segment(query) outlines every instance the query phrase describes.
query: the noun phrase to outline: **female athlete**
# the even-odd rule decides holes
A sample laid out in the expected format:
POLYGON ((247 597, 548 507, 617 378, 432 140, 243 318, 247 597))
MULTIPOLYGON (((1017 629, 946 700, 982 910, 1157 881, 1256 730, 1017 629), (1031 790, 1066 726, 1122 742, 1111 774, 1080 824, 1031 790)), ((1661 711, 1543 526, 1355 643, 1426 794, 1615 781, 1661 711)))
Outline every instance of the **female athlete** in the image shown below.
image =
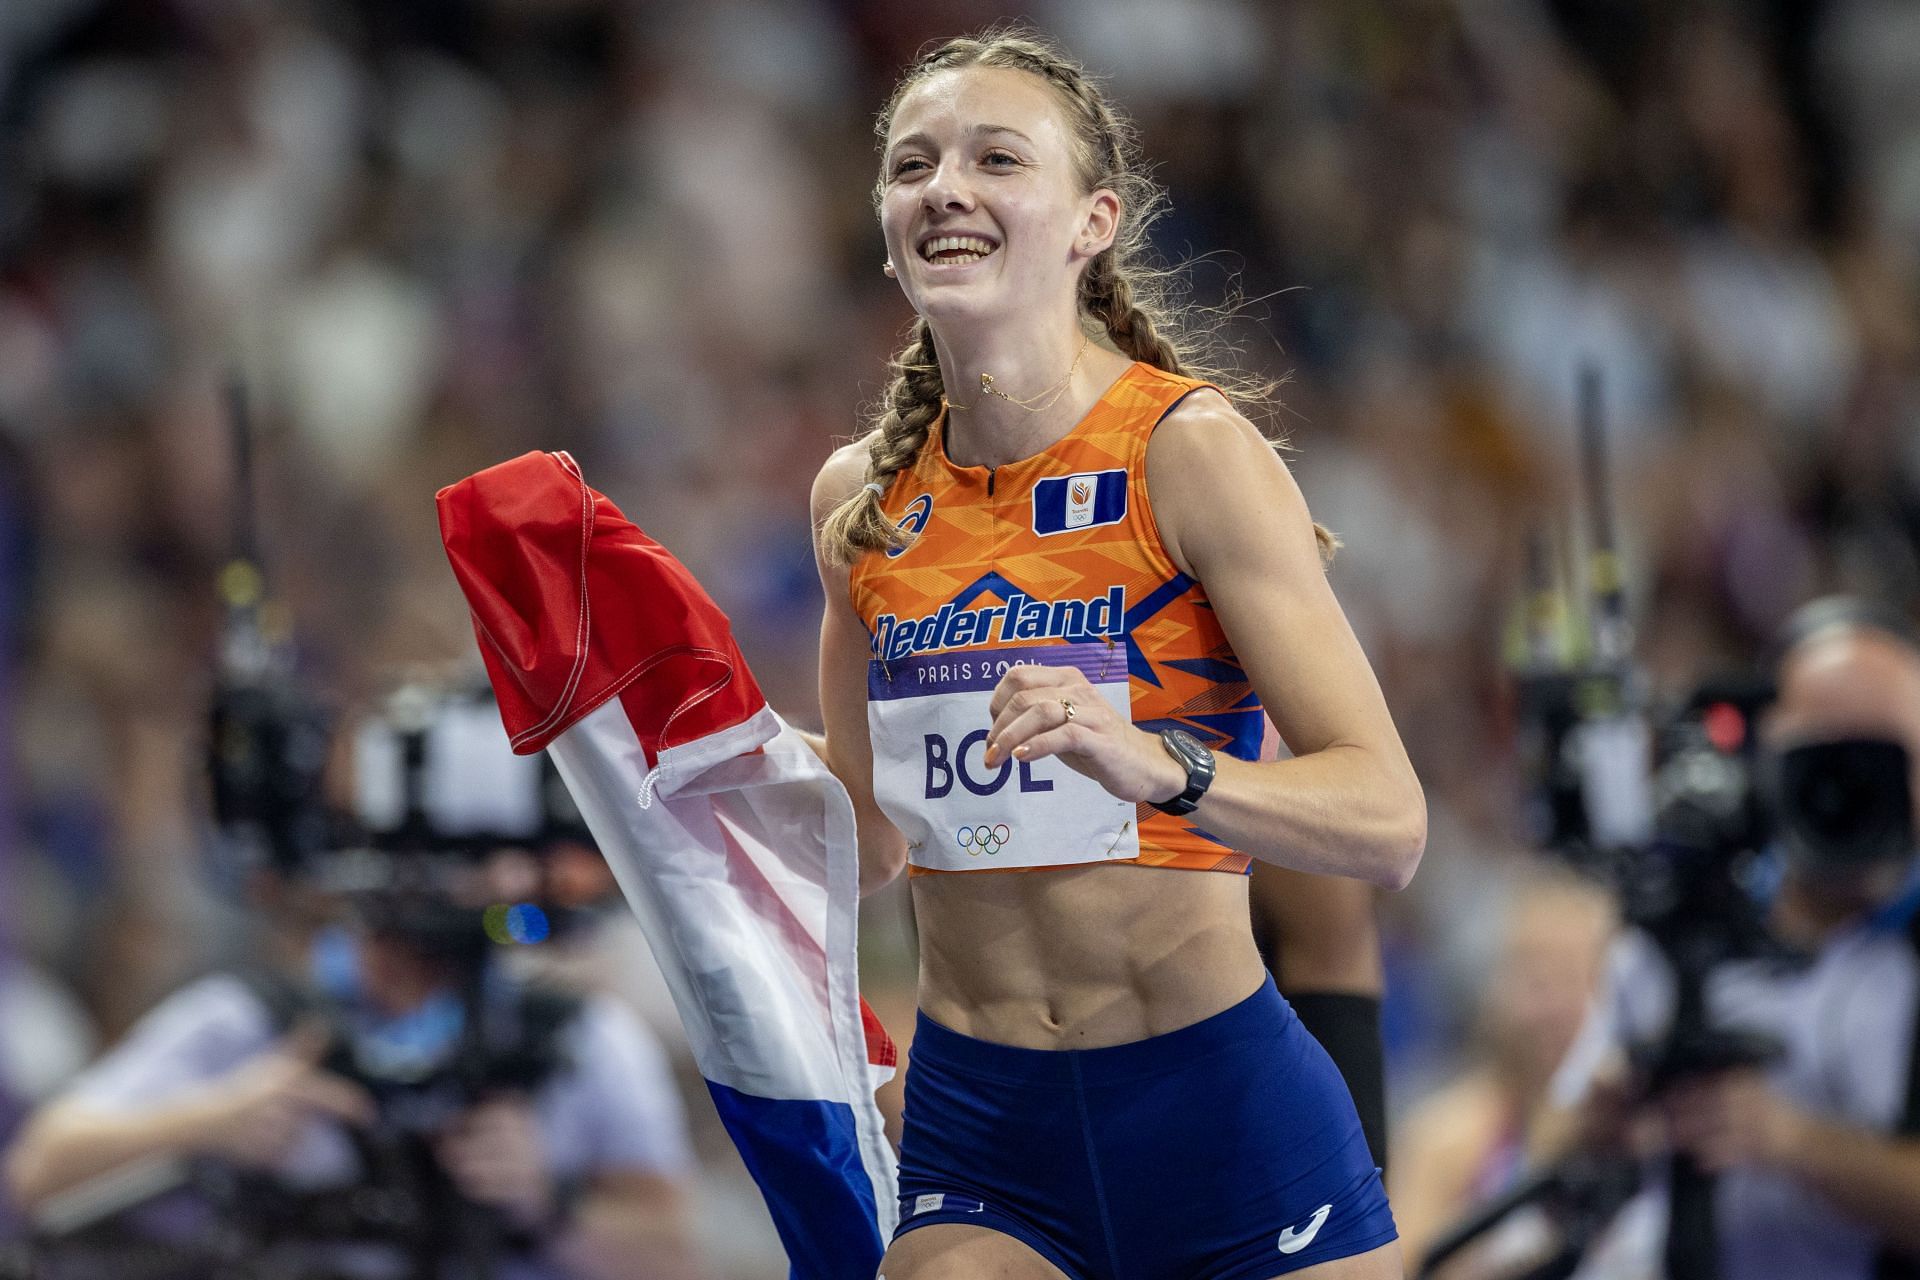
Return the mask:
POLYGON ((1336 1280, 1400 1275, 1393 1223, 1351 1101, 1332 1065, 1268 980, 1250 933, 1248 858, 1403 887, 1425 844, 1424 800, 1372 674, 1324 578, 1317 527, 1275 450, 1184 353, 1173 316, 1149 303, 1138 258, 1159 194, 1137 169, 1129 134, 1081 70, 1034 38, 995 33, 940 45, 910 68, 879 121, 884 149, 876 200, 893 274, 918 315, 873 430, 826 463, 813 490, 818 554, 828 602, 822 637, 823 755, 855 797, 865 889, 910 869, 921 942, 920 1008, 906 1087, 900 1227, 881 1267, 888 1280, 1075 1279, 1254 1280, 1286 1274, 1336 1280), (1257 764, 1263 712, 1278 726, 1294 758, 1257 764))

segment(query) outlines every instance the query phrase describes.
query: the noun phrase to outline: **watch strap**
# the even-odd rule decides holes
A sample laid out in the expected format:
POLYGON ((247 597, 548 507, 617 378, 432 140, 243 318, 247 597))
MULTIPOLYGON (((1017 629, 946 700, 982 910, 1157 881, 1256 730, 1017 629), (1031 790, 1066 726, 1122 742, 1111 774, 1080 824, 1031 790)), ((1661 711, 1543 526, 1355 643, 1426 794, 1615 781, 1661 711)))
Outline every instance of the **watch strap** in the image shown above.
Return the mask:
POLYGON ((1165 730, 1160 735, 1163 748, 1187 770, 1187 786, 1179 795, 1162 802, 1151 802, 1155 808, 1164 813, 1179 816, 1193 812, 1213 781, 1215 770, 1213 753, 1191 735, 1179 730, 1165 730))

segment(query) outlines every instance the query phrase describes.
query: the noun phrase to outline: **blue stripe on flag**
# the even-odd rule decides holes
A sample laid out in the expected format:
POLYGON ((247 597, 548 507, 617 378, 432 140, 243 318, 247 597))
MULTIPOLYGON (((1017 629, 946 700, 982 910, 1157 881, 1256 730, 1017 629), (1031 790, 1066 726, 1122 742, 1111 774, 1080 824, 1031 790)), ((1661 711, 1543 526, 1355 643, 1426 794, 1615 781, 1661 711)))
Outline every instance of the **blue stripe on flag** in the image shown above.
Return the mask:
POLYGON ((872 1183, 860 1159, 853 1108, 841 1102, 761 1099, 709 1080, 707 1086, 724 1125, 762 1193, 791 1264, 790 1280, 841 1280, 875 1275, 883 1252, 872 1183))

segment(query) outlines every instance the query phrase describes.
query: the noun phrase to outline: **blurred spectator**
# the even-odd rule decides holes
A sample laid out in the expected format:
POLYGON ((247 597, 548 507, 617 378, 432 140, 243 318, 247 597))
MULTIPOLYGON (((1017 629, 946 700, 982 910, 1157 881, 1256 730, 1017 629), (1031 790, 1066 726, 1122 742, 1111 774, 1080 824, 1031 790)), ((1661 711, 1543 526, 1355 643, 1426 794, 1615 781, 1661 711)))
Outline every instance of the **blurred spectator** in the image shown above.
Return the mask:
MULTIPOLYGON (((1514 888, 1505 906, 1501 947, 1484 985, 1468 1070, 1419 1102, 1404 1121, 1395 1146, 1390 1193, 1407 1258, 1415 1265, 1438 1236, 1478 1203, 1509 1189, 1524 1165, 1530 1127, 1545 1101, 1552 1074, 1576 1036, 1595 986, 1614 921, 1613 906, 1601 890, 1568 874, 1541 871, 1514 888)), ((1449 1264, 1442 1274, 1452 1280, 1504 1274, 1513 1251, 1530 1242, 1493 1237, 1449 1264)))
MULTIPOLYGON (((182 1185, 194 1160, 265 1176, 268 1182, 230 1181, 210 1206, 257 1248, 244 1265, 331 1265, 367 1277, 411 1274, 412 1258, 481 1259, 500 1277, 654 1278, 696 1275, 685 1200, 691 1165, 680 1102, 659 1046, 626 1009, 601 995, 572 1000, 519 983, 461 944, 430 906, 379 914, 351 931, 326 922, 338 904, 300 881, 260 871, 253 882, 266 954, 259 963, 207 976, 170 996, 105 1057, 32 1117, 6 1160, 9 1188, 29 1212, 86 1195, 108 1175, 173 1163, 182 1171, 159 1181, 163 1191, 182 1185), (405 1197, 414 1217, 367 1216, 354 1187, 405 1197), (334 1199, 280 1219, 265 1184, 282 1193, 334 1193, 334 1199), (393 1244, 357 1243, 362 1232, 377 1240, 386 1221, 393 1244)), ((206 1236, 205 1201, 131 1205, 133 1229, 180 1251, 182 1276, 213 1267, 217 1259, 192 1252, 206 1236)), ((49 1247, 87 1249, 90 1238, 68 1226, 49 1247)))

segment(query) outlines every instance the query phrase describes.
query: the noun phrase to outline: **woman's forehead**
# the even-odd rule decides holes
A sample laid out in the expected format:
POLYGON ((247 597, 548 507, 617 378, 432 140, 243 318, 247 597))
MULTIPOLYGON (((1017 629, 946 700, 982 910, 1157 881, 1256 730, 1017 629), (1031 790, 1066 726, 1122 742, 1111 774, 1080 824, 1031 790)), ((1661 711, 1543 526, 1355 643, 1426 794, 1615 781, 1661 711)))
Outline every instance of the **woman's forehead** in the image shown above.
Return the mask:
POLYGON ((901 98, 890 121, 888 146, 915 133, 933 136, 962 135, 988 127, 1005 127, 1023 134, 1034 141, 1064 143, 1064 129, 1055 92, 1035 74, 1013 69, 989 67, 964 67, 937 71, 914 84, 901 98))

